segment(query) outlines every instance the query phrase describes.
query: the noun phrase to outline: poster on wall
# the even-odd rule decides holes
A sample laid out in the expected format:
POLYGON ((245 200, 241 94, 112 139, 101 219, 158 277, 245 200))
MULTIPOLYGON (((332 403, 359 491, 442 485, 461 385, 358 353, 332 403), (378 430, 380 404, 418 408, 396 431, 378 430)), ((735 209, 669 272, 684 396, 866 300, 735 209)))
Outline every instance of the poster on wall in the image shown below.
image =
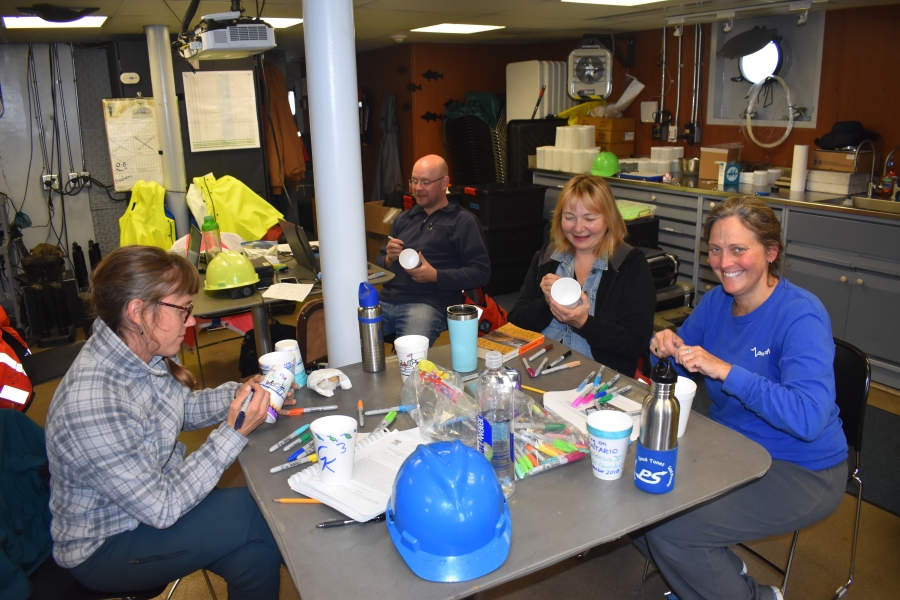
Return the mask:
POLYGON ((236 71, 184 72, 183 77, 189 134, 192 152, 249 148, 260 148, 260 142, 253 71, 236 71))
POLYGON ((130 191, 138 180, 153 181, 163 185, 162 170, 153 98, 143 98, 103 99, 103 111, 106 128, 114 189, 118 192, 130 191))

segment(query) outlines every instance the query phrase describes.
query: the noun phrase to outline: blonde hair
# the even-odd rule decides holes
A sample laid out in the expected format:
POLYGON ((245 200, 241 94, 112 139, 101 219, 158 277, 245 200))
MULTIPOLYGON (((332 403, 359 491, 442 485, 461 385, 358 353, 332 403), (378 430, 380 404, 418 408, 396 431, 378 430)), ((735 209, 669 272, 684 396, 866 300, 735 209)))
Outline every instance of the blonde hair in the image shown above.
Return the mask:
POLYGON ((554 250, 574 254, 574 248, 566 237, 562 227, 563 213, 567 207, 572 208, 580 202, 588 212, 602 214, 607 227, 607 232, 602 241, 595 250, 597 257, 607 254, 610 258, 624 242, 627 232, 626 227, 611 190, 602 178, 585 175, 578 175, 568 181, 560 193, 551 221, 550 236, 554 250))
POLYGON ((714 207, 708 216, 703 226, 702 240, 708 244, 713 225, 719 221, 729 217, 737 217, 743 226, 752 232, 756 238, 767 250, 777 250, 777 256, 768 266, 769 274, 775 277, 781 277, 784 259, 784 248, 782 237, 781 225, 774 211, 758 198, 751 196, 732 197, 714 207))
MULTIPOLYGON (((147 315, 149 323, 154 323, 160 309, 159 301, 170 295, 194 295, 199 291, 200 277, 193 265, 182 256, 151 246, 132 245, 119 248, 103 258, 93 273, 90 291, 93 313, 104 321, 123 341, 125 332, 138 336, 139 328, 126 314, 128 304, 135 299, 143 301, 142 318, 147 315)), ((170 372, 180 383, 192 390, 196 388, 196 381, 191 372, 166 356, 165 361, 170 372)), ((157 342, 150 328, 145 332, 150 339, 157 342)))

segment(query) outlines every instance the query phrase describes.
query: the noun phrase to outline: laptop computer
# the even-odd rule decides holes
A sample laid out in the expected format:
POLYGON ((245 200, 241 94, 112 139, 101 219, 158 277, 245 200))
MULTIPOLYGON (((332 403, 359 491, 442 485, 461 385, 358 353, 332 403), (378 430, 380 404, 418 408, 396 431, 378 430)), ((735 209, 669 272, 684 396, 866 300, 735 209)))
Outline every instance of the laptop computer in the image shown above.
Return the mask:
POLYGON ((187 252, 187 260, 196 267, 198 271, 202 272, 200 264, 201 252, 202 232, 195 226, 191 224, 187 252))
POLYGON ((321 272, 319 263, 314 254, 303 228, 282 219, 279 222, 292 253, 298 269, 298 279, 306 279, 315 282, 321 280, 321 272))

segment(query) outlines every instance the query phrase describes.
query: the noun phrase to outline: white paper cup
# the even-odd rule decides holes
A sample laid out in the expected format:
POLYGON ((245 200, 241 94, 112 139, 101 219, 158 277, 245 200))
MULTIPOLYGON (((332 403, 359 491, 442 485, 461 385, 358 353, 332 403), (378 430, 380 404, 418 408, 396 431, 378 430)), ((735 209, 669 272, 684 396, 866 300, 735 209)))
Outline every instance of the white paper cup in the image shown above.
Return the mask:
POLYGON ((678 429, 677 437, 681 437, 684 435, 691 410, 692 403, 697 389, 697 385, 693 380, 679 375, 674 390, 674 394, 680 405, 678 429))
POLYGON ((767 170, 768 176, 768 180, 770 185, 774 185, 777 180, 781 177, 782 173, 782 169, 778 168, 771 168, 767 170))
POLYGON ((296 360, 292 352, 280 351, 276 351, 267 353, 258 358, 258 362, 260 370, 260 374, 265 375, 274 368, 279 367, 287 369, 293 374, 296 364, 296 360))
POLYGON ((581 286, 574 278, 560 278, 554 282, 551 288, 551 297, 558 303, 568 308, 573 308, 579 304, 581 300, 581 286))
POLYGON ((268 371, 260 385, 270 393, 269 406, 267 410, 266 423, 275 423, 278 417, 278 411, 281 409, 288 394, 291 389, 294 379, 293 372, 281 366, 276 366, 268 371))
POLYGON ((275 351, 280 352, 286 352, 292 354, 295 362, 294 373, 294 380, 299 387, 306 387, 307 376, 303 362, 302 357, 297 340, 293 339, 286 339, 275 343, 275 351))
POLYGON ((419 266, 420 264, 418 253, 416 250, 410 248, 406 248, 399 254, 399 262, 404 269, 413 269, 419 266))
POLYGON ((322 482, 329 485, 339 485, 348 483, 352 479, 357 431, 357 420, 351 417, 342 415, 331 415, 314 420, 310 425, 316 453, 321 470, 322 482))
POLYGON ((587 426, 590 439, 591 463, 594 476, 604 480, 615 480, 621 477, 624 466, 626 454, 634 424, 631 416, 617 411, 601 410, 588 415, 587 426))
POLYGON ((429 338, 419 335, 407 335, 395 339, 394 344, 394 348, 398 358, 402 379, 405 383, 406 378, 415 370, 419 361, 427 358, 427 354, 429 346, 429 338))

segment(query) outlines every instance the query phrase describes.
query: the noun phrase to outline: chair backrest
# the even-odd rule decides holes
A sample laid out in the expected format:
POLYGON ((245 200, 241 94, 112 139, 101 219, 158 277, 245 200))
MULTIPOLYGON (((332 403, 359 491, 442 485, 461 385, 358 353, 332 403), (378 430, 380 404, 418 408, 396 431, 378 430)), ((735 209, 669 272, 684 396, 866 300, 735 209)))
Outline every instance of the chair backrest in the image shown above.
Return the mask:
POLYGON ((836 402, 840 410, 840 415, 842 426, 848 442, 857 452, 861 452, 865 412, 870 385, 871 369, 867 355, 851 344, 835 338, 835 351, 834 368, 836 391, 836 402))
POLYGON ((315 368, 321 363, 327 362, 327 341, 325 328, 324 301, 320 298, 307 301, 299 311, 297 326, 297 339, 306 369, 315 368))

